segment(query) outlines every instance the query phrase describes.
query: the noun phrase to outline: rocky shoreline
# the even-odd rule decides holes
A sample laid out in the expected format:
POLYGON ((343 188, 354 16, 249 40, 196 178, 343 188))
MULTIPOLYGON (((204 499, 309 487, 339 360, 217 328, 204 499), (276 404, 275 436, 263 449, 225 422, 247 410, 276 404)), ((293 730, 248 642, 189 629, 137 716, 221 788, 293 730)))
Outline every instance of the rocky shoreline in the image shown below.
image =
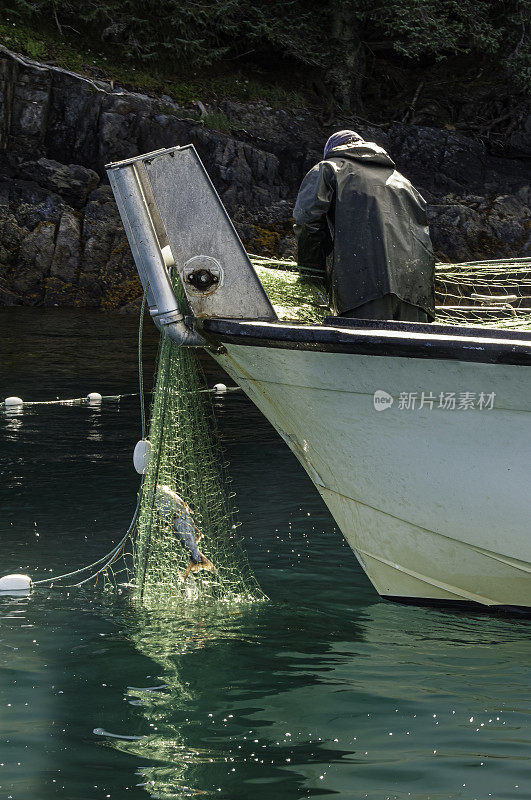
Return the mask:
POLYGON ((317 115, 306 109, 278 109, 261 102, 243 104, 229 101, 181 107, 169 97, 153 98, 26 59, 0 46, 0 305, 67 306, 126 311, 137 304, 140 286, 104 169, 106 163, 169 146, 194 143, 248 250, 271 255, 292 255, 295 247, 291 233, 291 211, 301 177, 320 158, 323 142, 335 127, 353 127, 388 150, 400 170, 416 184, 428 200, 432 236, 439 259, 455 261, 527 255, 531 254, 529 163, 531 129, 519 131, 509 157, 491 156, 483 143, 454 131, 395 123, 376 127, 355 119, 341 118, 322 125, 317 115), (208 127, 221 116, 230 134, 208 127))

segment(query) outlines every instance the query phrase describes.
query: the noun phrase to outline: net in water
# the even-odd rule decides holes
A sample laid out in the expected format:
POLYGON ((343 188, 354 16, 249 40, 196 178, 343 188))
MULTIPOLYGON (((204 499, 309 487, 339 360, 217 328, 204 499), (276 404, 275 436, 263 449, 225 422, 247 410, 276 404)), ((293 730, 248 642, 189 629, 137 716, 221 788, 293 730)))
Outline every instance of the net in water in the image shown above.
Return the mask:
POLYGON ((192 349, 180 347, 164 336, 161 341, 149 436, 152 446, 151 457, 144 477, 138 522, 132 539, 133 587, 137 597, 147 603, 177 598, 199 600, 252 601, 265 599, 253 574, 240 539, 224 458, 217 431, 210 394, 206 390, 201 367, 192 349))

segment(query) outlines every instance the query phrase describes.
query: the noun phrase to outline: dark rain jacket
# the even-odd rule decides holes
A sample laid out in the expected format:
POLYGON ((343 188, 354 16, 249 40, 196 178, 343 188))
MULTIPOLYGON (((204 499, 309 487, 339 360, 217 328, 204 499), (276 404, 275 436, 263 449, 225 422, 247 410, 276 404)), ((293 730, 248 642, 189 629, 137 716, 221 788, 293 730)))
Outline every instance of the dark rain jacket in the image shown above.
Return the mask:
POLYGON ((331 306, 336 314, 347 312, 365 303, 391 293, 406 302, 424 309, 430 318, 434 319, 434 258, 428 227, 425 201, 408 180, 395 169, 394 162, 382 148, 372 142, 358 142, 333 148, 325 159, 311 169, 302 181, 294 210, 295 230, 298 241, 298 265, 323 272, 329 289, 331 306))

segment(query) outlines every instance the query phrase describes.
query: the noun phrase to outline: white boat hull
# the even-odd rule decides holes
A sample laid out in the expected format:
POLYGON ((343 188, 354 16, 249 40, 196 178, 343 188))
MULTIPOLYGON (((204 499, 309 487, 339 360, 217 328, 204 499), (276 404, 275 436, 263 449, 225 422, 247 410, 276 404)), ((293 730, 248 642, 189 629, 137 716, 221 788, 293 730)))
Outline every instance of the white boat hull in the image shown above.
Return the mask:
POLYGON ((529 474, 531 447, 531 370, 525 366, 467 361, 330 352, 223 341, 227 353, 214 356, 276 428, 304 466, 373 585, 382 596, 420 601, 465 601, 487 605, 531 607, 531 539, 529 529, 531 490, 529 474), (437 408, 440 393, 495 394, 493 408, 451 409, 437 408), (400 393, 423 393, 436 397, 433 407, 399 408, 400 393), (378 389, 394 397, 393 405, 385 410, 375 411, 373 397, 378 389))

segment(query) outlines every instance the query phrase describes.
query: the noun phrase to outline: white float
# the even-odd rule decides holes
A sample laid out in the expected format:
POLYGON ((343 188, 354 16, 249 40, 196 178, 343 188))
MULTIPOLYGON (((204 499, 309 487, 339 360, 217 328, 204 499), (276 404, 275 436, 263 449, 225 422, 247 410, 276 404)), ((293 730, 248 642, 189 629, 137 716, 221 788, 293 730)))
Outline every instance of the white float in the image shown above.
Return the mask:
POLYGON ((144 474, 147 468, 149 461, 152 447, 150 441, 146 439, 143 439, 138 441, 134 448, 133 459, 134 469, 140 474, 144 474))
POLYGON ((23 406, 23 401, 20 397, 14 396, 6 397, 4 402, 5 408, 15 408, 23 406))
POLYGON ((161 249, 161 253, 163 257, 164 263, 166 268, 169 269, 175 265, 175 261, 169 245, 167 245, 161 249))
POLYGON ((222 383, 218 383, 214 385, 213 389, 216 394, 223 394, 227 392, 227 386, 222 383))
POLYGON ((26 593, 31 590, 32 582, 30 577, 26 575, 14 574, 10 574, 0 578, 0 594, 9 593, 26 593))
POLYGON ((86 400, 87 404, 92 405, 94 405, 101 404, 102 400, 102 395, 96 392, 92 392, 87 395, 86 400))

